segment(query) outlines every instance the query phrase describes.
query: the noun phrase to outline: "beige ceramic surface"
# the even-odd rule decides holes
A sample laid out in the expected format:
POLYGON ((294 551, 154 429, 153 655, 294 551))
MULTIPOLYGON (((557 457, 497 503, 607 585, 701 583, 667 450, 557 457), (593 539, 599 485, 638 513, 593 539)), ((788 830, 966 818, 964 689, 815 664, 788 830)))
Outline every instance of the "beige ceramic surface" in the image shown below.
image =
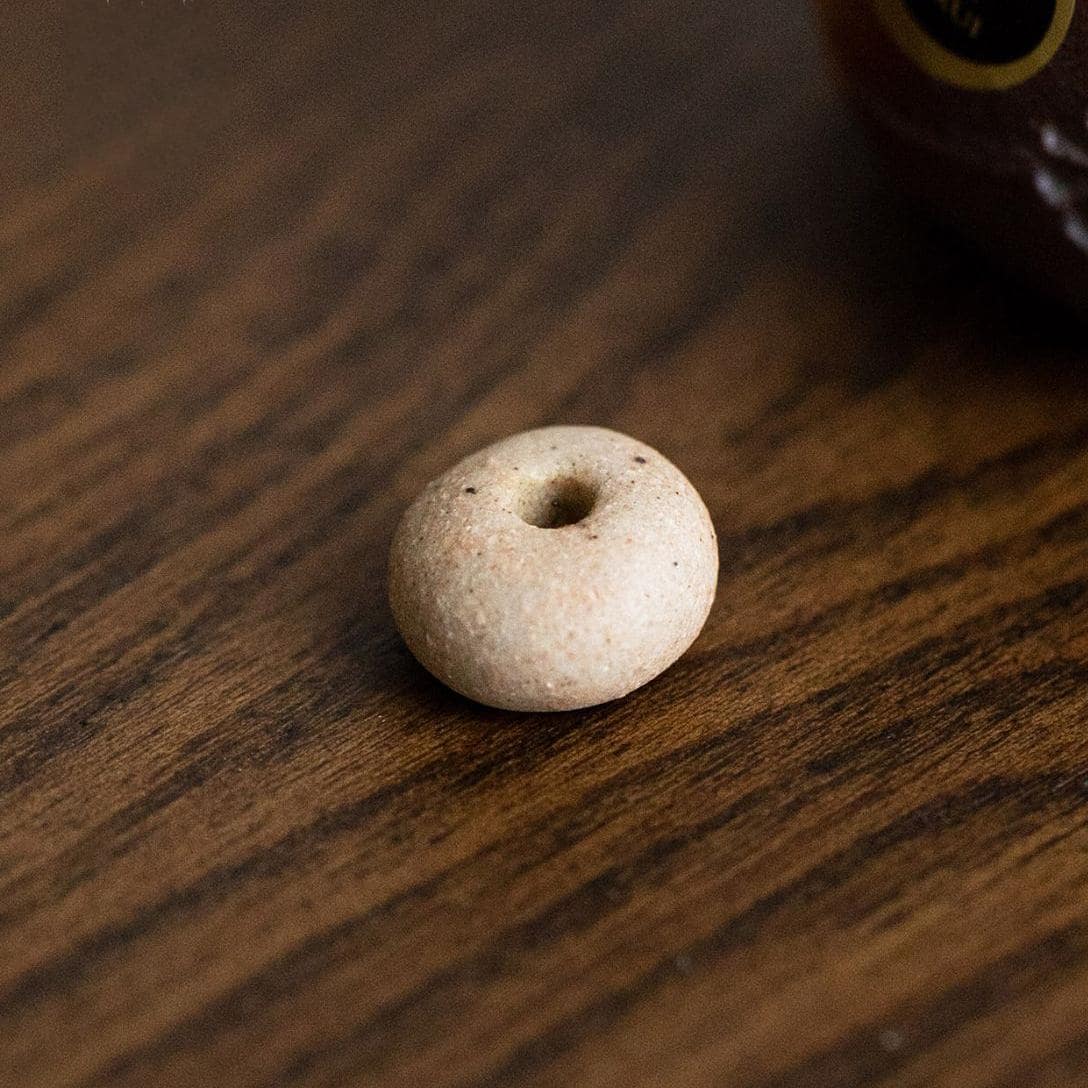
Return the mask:
POLYGON ((716 538, 705 504, 683 474, 655 450, 620 433, 596 427, 552 427, 521 433, 478 452, 429 484, 404 516, 393 543, 390 567, 391 608, 406 642, 424 666, 450 687, 484 704, 516 710, 570 710, 619 698, 656 677, 685 651, 703 627, 714 597, 718 565, 716 538))

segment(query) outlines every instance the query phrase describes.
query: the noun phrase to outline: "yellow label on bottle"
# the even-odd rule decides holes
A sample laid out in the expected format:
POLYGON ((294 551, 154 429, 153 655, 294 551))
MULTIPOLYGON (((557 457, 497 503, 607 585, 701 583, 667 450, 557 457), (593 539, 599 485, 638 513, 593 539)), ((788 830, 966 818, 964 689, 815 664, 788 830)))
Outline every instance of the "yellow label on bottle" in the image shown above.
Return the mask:
POLYGON ((977 90, 1004 90, 1024 82, 1047 66, 1066 39, 1077 0, 871 0, 880 19, 899 46, 928 74, 952 85, 977 90))

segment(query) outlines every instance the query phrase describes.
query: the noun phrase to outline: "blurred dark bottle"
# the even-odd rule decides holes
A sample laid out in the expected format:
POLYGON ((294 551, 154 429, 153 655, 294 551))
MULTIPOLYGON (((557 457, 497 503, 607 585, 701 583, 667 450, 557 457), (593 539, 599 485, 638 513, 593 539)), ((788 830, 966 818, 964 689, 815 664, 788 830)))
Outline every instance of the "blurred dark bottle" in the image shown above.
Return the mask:
POLYGON ((926 200, 942 218, 962 228, 1019 275, 1088 313, 1088 0, 817 0, 838 65, 853 98, 875 133, 879 147, 908 188, 926 200))

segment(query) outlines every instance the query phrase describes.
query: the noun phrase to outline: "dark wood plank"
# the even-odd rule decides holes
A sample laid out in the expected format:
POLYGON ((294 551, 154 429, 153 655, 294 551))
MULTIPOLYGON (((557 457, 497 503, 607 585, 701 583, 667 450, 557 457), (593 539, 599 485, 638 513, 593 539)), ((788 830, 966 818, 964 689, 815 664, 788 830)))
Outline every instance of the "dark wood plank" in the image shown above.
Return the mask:
POLYGON ((738 1086, 1074 1086, 1088 1079, 1088 499, 1088 374, 1079 330, 986 271, 969 250, 914 215, 877 173, 826 75, 806 12, 791 2, 210 5, 114 3, 12 6, 0 19, 0 192, 0 1084, 16 1086, 738 1086), (431 682, 400 646, 384 604, 384 554, 399 512, 423 481, 486 440, 547 421, 604 422, 659 446, 704 493, 722 539, 721 595, 704 636, 667 676, 621 704, 571 716, 519 717, 473 707, 431 682))

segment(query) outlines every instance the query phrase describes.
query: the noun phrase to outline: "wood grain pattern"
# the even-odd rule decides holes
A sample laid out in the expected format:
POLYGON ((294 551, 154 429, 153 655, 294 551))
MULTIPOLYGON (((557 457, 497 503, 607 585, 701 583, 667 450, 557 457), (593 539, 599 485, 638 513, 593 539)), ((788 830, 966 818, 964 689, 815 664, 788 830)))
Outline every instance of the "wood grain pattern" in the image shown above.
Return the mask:
POLYGON ((806 13, 790 0, 557 3, 112 4, 11 5, 0 18, 0 540, 0 1085, 62 1086, 642 1086, 1020 1088, 1088 1083, 1088 382, 1083 335, 906 209, 876 173, 824 70, 806 13), (704 492, 721 537, 723 580, 708 630, 676 668, 630 700, 588 713, 534 718, 484 711, 439 688, 397 641, 384 602, 385 550, 399 511, 423 482, 472 448, 515 430, 552 421, 599 422, 632 432, 668 453, 704 492))

